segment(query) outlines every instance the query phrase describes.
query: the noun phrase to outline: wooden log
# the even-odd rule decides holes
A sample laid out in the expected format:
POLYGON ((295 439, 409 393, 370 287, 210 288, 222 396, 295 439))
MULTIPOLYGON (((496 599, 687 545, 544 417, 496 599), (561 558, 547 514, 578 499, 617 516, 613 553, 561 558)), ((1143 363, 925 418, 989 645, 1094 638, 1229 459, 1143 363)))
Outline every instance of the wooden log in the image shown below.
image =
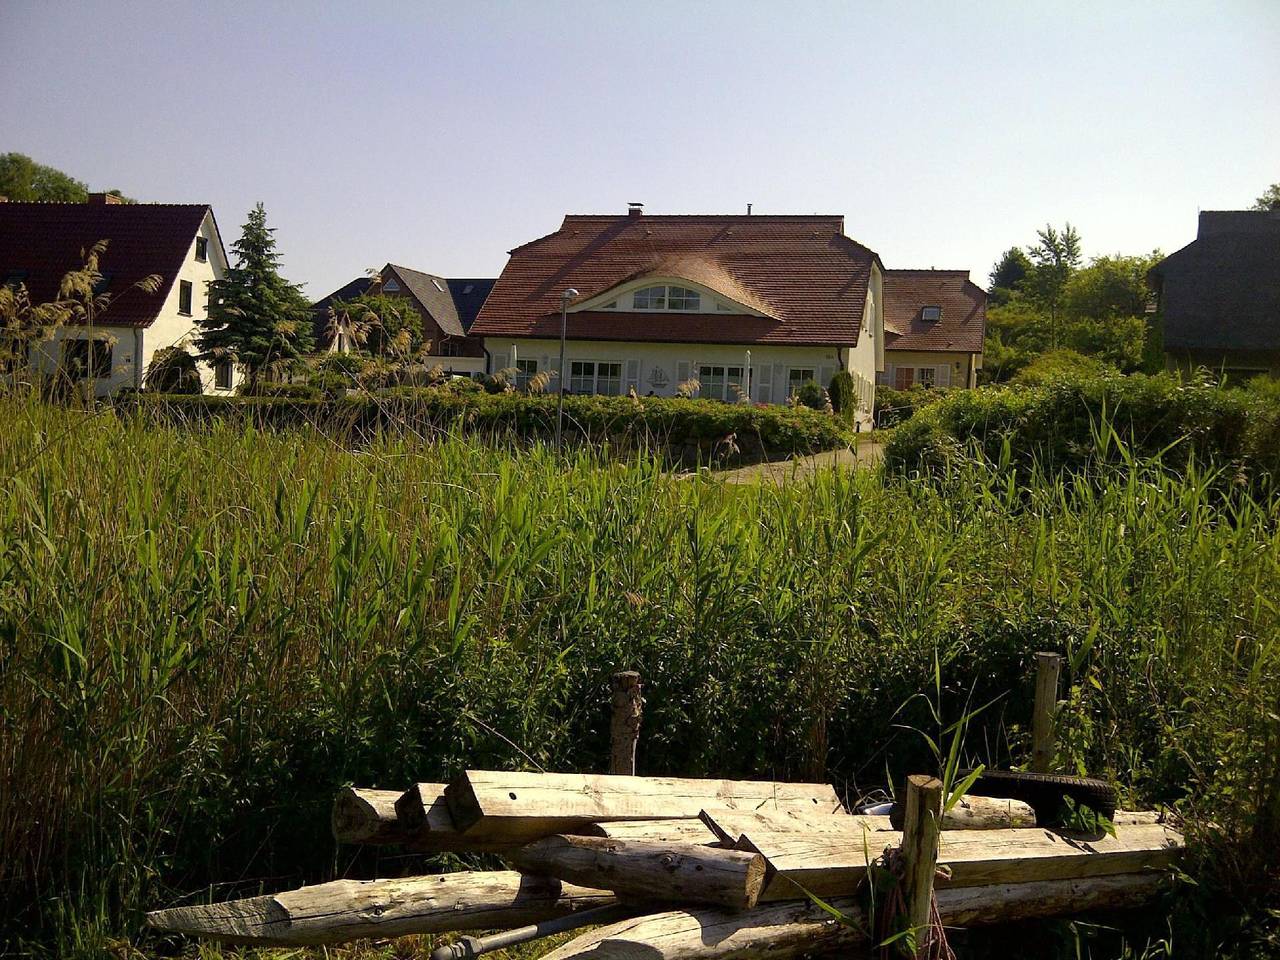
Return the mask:
MULTIPOLYGON (((951 880, 938 882, 938 886, 972 886, 998 883, 1100 876, 1169 867, 1183 848, 1182 836, 1163 824, 1117 826, 1116 835, 1088 841, 1045 829, 942 832, 937 863, 950 867, 951 880)), ((831 837, 748 833, 737 848, 763 854, 768 864, 762 901, 802 898, 806 891, 822 897, 846 895, 864 878, 867 866, 887 848, 901 845, 900 834, 871 832, 862 842, 843 842, 831 837)))
POLYGON ((865 832, 888 831, 893 829, 888 816, 848 815, 819 815, 800 808, 771 811, 746 812, 735 810, 703 810, 699 815, 702 822, 713 831, 720 842, 731 846, 736 844, 745 833, 758 832, 834 836, 850 840, 861 837, 865 832))
POLYGON ((907 778, 907 791, 901 850, 904 863, 902 887, 906 908, 906 919, 912 943, 922 944, 932 919, 933 887, 939 852, 943 798, 943 783, 935 777, 924 775, 912 775, 907 778))
POLYGON ((1135 811, 1117 810, 1112 819, 1112 824, 1119 825, 1153 824, 1166 822, 1165 815, 1159 811, 1135 811))
POLYGON ((337 793, 331 813, 331 823, 334 837, 339 843, 358 844, 395 844, 408 842, 414 834, 406 829, 396 814, 395 803, 402 791, 395 791, 348 787, 337 793))
POLYGON ((610 773, 616 775, 636 775, 636 757, 642 714, 642 702, 640 674, 634 671, 624 671, 613 674, 610 681, 611 699, 611 752, 610 773))
POLYGON ((1052 765, 1056 743, 1054 724, 1057 707, 1057 693, 1062 656, 1055 653, 1041 652, 1036 654, 1036 678, 1033 723, 1033 754, 1031 768, 1033 772, 1048 773, 1052 765))
POLYGON ((764 884, 765 861, 761 855, 695 844, 558 835, 540 839, 509 854, 507 858, 523 872, 551 876, 575 883, 593 885, 632 899, 716 904, 735 909, 753 908, 764 884))
MULTIPOLYGON (((1036 823, 1035 813, 1031 806, 1021 801, 972 795, 966 795, 942 815, 942 830, 980 830, 1027 827, 1034 827, 1036 823)), ((889 819, 893 825, 890 829, 901 828, 904 804, 895 804, 889 819)))
MULTIPOLYGON (((456 827, 469 836, 503 840, 526 839, 572 831, 587 824, 619 820, 696 818, 703 808, 737 809, 746 811, 802 808, 831 813, 844 812, 838 797, 831 785, 818 784, 565 774, 512 773, 485 771, 468 771, 451 782, 445 794, 456 827)), ((422 801, 411 790, 397 802, 397 812, 406 819, 416 816, 422 801)))
POLYGON ((681 819, 622 821, 609 821, 597 824, 589 824, 572 832, 576 834, 614 839, 635 840, 648 840, 702 844, 718 843, 721 839, 707 824, 698 819, 681 819))
POLYGON ((512 927, 529 924, 616 902, 613 893, 574 886, 552 878, 523 876, 513 871, 460 873, 368 881, 340 880, 272 895, 213 904, 180 907, 148 913, 147 924, 154 929, 234 943, 265 946, 320 945, 368 937, 387 937, 512 927))
MULTIPOLYGON (((853 925, 843 925, 809 900, 759 906, 755 910, 737 914, 711 908, 667 911, 599 927, 546 954, 542 960, 636 960, 743 960, 764 957, 779 960, 813 954, 849 954, 864 943, 868 924, 858 900, 844 897, 831 902, 853 925)), ((1122 909, 1142 906, 1160 895, 1169 883, 1160 874, 1132 874, 1117 876, 938 890, 938 907, 943 923, 962 926, 988 925, 1028 919, 1071 915, 1098 909, 1122 909)))

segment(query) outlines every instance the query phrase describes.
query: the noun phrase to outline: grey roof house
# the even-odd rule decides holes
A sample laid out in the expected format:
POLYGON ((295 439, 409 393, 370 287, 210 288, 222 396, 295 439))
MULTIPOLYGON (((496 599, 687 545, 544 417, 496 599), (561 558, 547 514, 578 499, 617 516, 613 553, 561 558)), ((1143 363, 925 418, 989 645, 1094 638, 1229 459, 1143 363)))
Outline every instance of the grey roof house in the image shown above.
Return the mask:
POLYGON ((1196 240, 1159 262, 1149 273, 1163 319, 1164 347, 1168 369, 1208 368, 1235 381, 1264 373, 1280 378, 1280 210, 1263 211, 1201 211, 1196 240))

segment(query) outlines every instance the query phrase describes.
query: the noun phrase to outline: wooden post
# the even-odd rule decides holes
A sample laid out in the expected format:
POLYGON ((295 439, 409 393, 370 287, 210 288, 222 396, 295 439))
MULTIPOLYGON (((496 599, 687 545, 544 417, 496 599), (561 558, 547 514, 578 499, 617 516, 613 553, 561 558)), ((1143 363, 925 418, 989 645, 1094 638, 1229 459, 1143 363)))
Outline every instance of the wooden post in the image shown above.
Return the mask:
POLYGON ((901 850, 904 858, 903 889, 908 927, 913 931, 912 942, 920 949, 931 921, 934 878, 937 866, 938 850, 943 801, 943 783, 936 778, 924 775, 912 775, 907 778, 907 791, 901 850))
POLYGON ((1053 762, 1056 738, 1054 726, 1054 719, 1057 707, 1057 694, 1062 657, 1058 653, 1040 652, 1036 654, 1036 679, 1033 724, 1033 743, 1032 772, 1049 773, 1053 762))
POLYGON ((634 671, 624 671, 613 674, 610 681, 612 711, 611 724, 611 757, 609 773, 617 775, 636 775, 636 756, 642 713, 642 704, 640 674, 634 671))

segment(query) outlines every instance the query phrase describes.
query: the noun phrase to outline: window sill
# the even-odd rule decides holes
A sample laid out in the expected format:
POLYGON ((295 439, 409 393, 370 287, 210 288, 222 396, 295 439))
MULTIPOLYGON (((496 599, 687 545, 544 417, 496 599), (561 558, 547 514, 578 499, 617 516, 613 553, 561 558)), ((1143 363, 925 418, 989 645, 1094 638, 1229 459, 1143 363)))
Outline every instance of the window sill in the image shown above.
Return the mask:
POLYGON ((177 315, 184 317, 192 317, 193 313, 189 311, 185 311, 179 310, 177 315))

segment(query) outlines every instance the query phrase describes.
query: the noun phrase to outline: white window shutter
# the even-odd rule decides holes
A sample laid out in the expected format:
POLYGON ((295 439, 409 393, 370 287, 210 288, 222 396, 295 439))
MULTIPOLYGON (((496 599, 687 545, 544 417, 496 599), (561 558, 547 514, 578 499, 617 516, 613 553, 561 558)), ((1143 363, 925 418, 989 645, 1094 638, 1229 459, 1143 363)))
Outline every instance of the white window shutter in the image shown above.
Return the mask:
POLYGON ((772 378, 773 386, 773 392, 769 402, 784 402, 788 399, 786 395, 787 381, 784 366, 781 364, 773 364, 773 374, 772 378))
POLYGON ((634 388, 638 393, 639 388, 640 368, 640 361, 637 359, 628 359, 625 363, 625 381, 623 387, 623 392, 625 393, 634 388))
POLYGON ((768 364, 756 365, 753 377, 753 383, 755 387, 755 396, 752 398, 763 403, 772 401, 773 381, 772 374, 773 370, 772 365, 768 364))
POLYGON ((950 363, 946 363, 939 365, 936 369, 936 385, 941 387, 950 386, 951 380, 952 368, 950 363))
POLYGON ((676 382, 675 386, 677 387, 690 379, 690 363, 687 361, 678 361, 677 365, 676 382))
POLYGON ((492 358, 493 366, 491 373, 496 373, 507 368, 507 354, 504 353, 500 354, 495 353, 492 358))
POLYGON ((834 368, 829 365, 820 366, 817 372, 819 385, 824 389, 829 389, 833 375, 834 368))

